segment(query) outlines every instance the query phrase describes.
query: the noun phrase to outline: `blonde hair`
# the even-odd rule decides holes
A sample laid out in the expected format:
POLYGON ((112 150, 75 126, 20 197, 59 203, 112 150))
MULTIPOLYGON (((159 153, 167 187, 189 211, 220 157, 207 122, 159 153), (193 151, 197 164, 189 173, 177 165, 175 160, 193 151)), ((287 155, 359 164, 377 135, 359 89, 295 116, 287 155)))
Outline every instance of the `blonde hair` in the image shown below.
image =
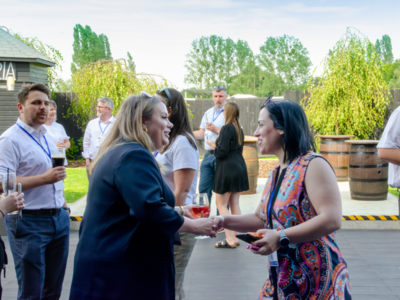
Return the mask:
POLYGON ((145 95, 132 95, 125 100, 117 113, 115 122, 108 135, 101 145, 97 156, 90 165, 89 170, 89 174, 92 174, 97 164, 106 153, 112 149, 128 142, 134 143, 134 142, 138 143, 144 147, 151 153, 153 150, 153 143, 147 133, 143 130, 142 125, 144 121, 151 120, 153 115, 155 106, 162 101, 160 97, 156 96, 149 97, 145 95))
POLYGON ((243 141, 241 126, 239 122, 240 113, 240 109, 237 103, 233 102, 227 102, 224 107, 224 109, 226 113, 226 118, 225 125, 232 123, 233 124, 235 128, 237 133, 238 145, 241 145, 243 141))

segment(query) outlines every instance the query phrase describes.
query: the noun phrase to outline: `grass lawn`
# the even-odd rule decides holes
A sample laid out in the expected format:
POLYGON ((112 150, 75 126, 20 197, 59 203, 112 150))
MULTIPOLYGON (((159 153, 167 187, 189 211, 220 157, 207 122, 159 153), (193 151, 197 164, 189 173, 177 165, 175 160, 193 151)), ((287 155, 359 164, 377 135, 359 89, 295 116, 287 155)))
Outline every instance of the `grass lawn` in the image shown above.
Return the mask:
POLYGON ((397 188, 393 188, 389 186, 389 192, 398 197, 399 196, 399 192, 397 188))
POLYGON ((88 181, 86 173, 86 169, 66 168, 67 177, 64 181, 65 195, 67 203, 72 203, 80 198, 86 194, 88 190, 88 181))

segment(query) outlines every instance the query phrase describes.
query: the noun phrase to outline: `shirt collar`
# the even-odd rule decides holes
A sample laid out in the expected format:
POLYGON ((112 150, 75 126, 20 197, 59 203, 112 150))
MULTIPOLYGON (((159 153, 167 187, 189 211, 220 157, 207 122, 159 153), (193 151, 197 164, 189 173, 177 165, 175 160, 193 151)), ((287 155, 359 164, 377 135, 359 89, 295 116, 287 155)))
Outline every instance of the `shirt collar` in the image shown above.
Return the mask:
POLYGON ((110 116, 112 117, 108 120, 109 121, 103 122, 100 118, 99 116, 99 122, 106 123, 104 124, 110 123, 114 123, 116 119, 114 116, 110 116))
MULTIPOLYGON (((216 111, 217 113, 221 112, 224 108, 224 104, 221 108, 216 111)), ((213 113, 215 110, 216 106, 213 107, 213 113)))
MULTIPOLYGON (((24 129, 30 134, 33 136, 37 137, 39 136, 39 132, 35 129, 28 125, 19 118, 18 117, 17 124, 19 125, 24 129)), ((46 132, 47 134, 47 130, 45 126, 41 126, 40 133, 40 137, 42 137, 46 132)))

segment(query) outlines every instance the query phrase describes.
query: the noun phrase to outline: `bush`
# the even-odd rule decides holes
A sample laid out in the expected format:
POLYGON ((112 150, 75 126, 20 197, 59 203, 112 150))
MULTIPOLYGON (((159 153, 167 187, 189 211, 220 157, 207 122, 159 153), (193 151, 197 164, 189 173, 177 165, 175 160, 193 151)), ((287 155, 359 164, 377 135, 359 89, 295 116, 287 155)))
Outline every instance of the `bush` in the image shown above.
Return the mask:
MULTIPOLYGON (((80 159, 80 148, 79 146, 75 144, 75 142, 73 138, 71 138, 70 141, 70 149, 69 147, 66 151, 66 155, 68 160, 75 160, 80 159)), ((79 142, 81 140, 78 140, 78 144, 79 142)))

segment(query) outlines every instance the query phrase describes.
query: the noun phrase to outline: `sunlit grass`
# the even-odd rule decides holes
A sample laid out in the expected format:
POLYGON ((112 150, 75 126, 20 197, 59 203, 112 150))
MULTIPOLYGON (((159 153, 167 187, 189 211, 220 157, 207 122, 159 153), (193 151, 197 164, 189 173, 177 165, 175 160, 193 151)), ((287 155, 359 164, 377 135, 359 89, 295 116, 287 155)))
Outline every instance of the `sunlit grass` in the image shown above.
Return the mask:
POLYGON ((86 169, 66 168, 67 173, 67 177, 64 181, 65 195, 67 203, 72 203, 80 198, 86 194, 88 190, 88 181, 86 173, 86 169))

